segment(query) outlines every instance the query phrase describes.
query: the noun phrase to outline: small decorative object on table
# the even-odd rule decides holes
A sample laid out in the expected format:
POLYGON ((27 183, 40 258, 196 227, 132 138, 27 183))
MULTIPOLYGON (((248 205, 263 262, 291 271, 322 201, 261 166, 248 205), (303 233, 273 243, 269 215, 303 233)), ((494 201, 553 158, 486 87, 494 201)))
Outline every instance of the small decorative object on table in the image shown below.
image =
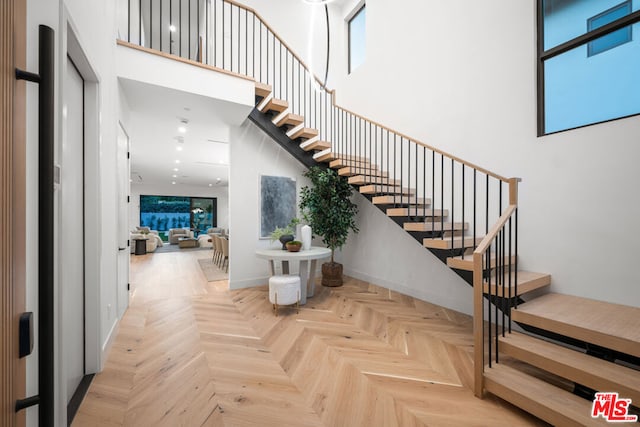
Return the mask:
POLYGON ((302 247, 302 242, 294 240, 286 243, 286 247, 289 252, 299 252, 302 247))
POLYGON ((302 245, 302 250, 308 250, 311 248, 312 236, 312 228, 308 225, 303 225, 300 230, 302 245))
POLYGON ((283 228, 277 226, 274 231, 271 232, 270 237, 271 241, 279 240, 282 244, 282 250, 287 250, 286 243, 294 240, 294 235, 296 226, 300 220, 294 217, 287 226, 283 228))

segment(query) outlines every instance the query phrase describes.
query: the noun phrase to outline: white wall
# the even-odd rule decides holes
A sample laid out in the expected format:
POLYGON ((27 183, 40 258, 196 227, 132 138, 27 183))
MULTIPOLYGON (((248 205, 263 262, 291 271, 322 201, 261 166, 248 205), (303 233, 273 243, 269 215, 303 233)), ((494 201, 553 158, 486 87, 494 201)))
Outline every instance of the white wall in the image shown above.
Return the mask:
POLYGON ((279 242, 272 243, 268 240, 259 240, 260 207, 259 179, 261 175, 270 175, 296 178, 297 195, 299 200, 301 187, 310 183, 301 175, 307 169, 251 122, 247 120, 242 126, 231 128, 230 153, 229 212, 230 240, 230 288, 235 289, 265 284, 268 282, 269 272, 267 262, 256 257, 254 250, 282 246, 279 242))
POLYGON ((419 242, 403 230, 363 196, 356 194, 354 198, 359 210, 356 220, 360 233, 350 235, 342 252, 342 262, 347 275, 386 287, 411 296, 465 313, 472 313, 472 287, 432 254, 421 246, 419 242))
POLYGON ((520 189, 520 240, 521 268, 552 273, 554 291, 636 306, 640 305, 639 272, 633 268, 635 257, 634 237, 640 234, 640 201, 634 196, 640 172, 635 162, 640 153, 636 138, 640 131, 640 117, 635 117, 544 137, 536 138, 536 35, 534 2, 514 2, 507 0, 494 0, 488 3, 406 1, 401 7, 391 2, 368 0, 367 5, 367 57, 364 64, 349 77, 345 73, 336 88, 338 103, 395 129, 506 176, 517 176, 523 179, 520 189))
POLYGON ((203 197, 213 197, 217 198, 217 227, 229 229, 229 194, 228 187, 204 187, 183 185, 141 184, 132 183, 131 188, 130 219, 130 228, 132 229, 139 225, 140 213, 140 195, 155 195, 178 196, 203 197))

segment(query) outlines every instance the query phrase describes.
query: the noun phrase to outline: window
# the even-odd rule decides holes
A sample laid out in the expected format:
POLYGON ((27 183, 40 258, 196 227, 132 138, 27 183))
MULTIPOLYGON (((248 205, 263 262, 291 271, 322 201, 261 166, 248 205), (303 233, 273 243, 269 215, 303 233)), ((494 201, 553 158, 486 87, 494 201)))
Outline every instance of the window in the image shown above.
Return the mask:
POLYGON ((350 73, 363 63, 365 58, 365 49, 366 45, 365 34, 365 27, 366 15, 365 4, 348 20, 348 72, 350 73))
POLYGON ((640 75, 637 71, 640 67, 640 41, 633 40, 634 26, 636 35, 640 25, 639 2, 612 0, 538 0, 539 65, 538 70, 538 134, 543 135, 640 114, 640 75))
POLYGON ((203 198, 172 196, 140 195, 140 225, 145 226, 158 231, 163 240, 167 241, 167 231, 171 228, 192 228, 196 235, 200 232, 206 232, 207 228, 217 226, 217 198, 203 198))
MULTIPOLYGON (((589 43, 588 48, 588 56, 592 56, 631 41, 632 37, 632 27, 628 26, 619 30, 612 32, 589 43)), ((588 19, 588 31, 592 31, 627 15, 631 13, 631 1, 626 2, 616 6, 600 14, 588 19)))

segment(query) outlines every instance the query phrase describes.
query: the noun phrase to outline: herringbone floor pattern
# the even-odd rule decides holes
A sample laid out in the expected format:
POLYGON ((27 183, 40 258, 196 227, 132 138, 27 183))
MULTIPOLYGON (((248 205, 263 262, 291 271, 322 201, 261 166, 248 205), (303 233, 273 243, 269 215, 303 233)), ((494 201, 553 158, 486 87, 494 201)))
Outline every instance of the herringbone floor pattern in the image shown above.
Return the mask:
POLYGON ((448 426, 521 426, 542 424, 517 409, 496 398, 476 399, 470 390, 472 367, 471 319, 467 316, 351 278, 340 288, 318 288, 315 296, 296 314, 295 309, 282 309, 279 317, 273 316, 266 286, 229 292, 225 282, 207 283, 197 266, 197 258, 205 255, 193 252, 148 255, 133 258, 132 283, 136 289, 130 308, 123 319, 104 371, 96 376, 73 425, 78 426, 448 426), (162 280, 154 280, 153 266, 170 263, 174 270, 163 268, 162 280), (169 284, 165 298, 161 289, 169 284))

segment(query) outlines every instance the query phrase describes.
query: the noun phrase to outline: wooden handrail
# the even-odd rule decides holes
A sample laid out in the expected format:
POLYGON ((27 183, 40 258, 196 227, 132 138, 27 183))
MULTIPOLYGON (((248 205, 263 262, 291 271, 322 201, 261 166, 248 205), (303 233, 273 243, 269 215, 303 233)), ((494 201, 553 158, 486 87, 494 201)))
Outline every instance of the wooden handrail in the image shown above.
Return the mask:
MULTIPOLYGON (((505 182, 508 182, 510 179, 490 171, 458 157, 403 134, 387 127, 379 123, 361 115, 339 106, 336 102, 335 96, 332 96, 332 106, 339 108, 346 112, 364 120, 380 128, 388 131, 437 153, 467 166, 480 172, 505 182)), ((307 71, 328 94, 335 95, 335 90, 327 88, 322 82, 310 69, 303 60, 298 57, 293 50, 275 31, 255 9, 243 5, 234 0, 222 0, 238 7, 254 14, 277 39, 284 46, 290 51, 292 56, 296 58, 307 71)))
POLYGON ((517 205, 511 204, 507 208, 498 220, 492 227, 483 239, 476 248, 473 253, 474 255, 479 254, 481 255, 488 250, 493 240, 506 223, 517 208, 517 205))
POLYGON ((191 65, 213 71, 255 82, 254 78, 217 67, 200 62, 188 59, 175 55, 152 49, 122 40, 118 39, 116 41, 117 45, 126 47, 147 53, 191 65))
MULTIPOLYGON (((255 9, 244 5, 234 0, 222 0, 223 4, 228 3, 253 14, 278 40, 304 68, 320 86, 323 90, 332 96, 331 102, 332 106, 340 109, 354 116, 416 144, 455 161, 475 170, 504 182, 509 182, 517 178, 508 178, 488 170, 473 163, 464 160, 454 155, 427 144, 390 128, 364 116, 356 113, 337 104, 336 101, 335 90, 327 88, 322 81, 314 74, 310 68, 276 32, 255 9)), ((134 48, 151 53, 155 53, 167 58, 174 59, 193 65, 201 66, 216 71, 255 81, 255 79, 248 76, 232 72, 216 67, 185 59, 176 55, 168 54, 150 49, 121 40, 117 40, 118 44, 134 48)))

